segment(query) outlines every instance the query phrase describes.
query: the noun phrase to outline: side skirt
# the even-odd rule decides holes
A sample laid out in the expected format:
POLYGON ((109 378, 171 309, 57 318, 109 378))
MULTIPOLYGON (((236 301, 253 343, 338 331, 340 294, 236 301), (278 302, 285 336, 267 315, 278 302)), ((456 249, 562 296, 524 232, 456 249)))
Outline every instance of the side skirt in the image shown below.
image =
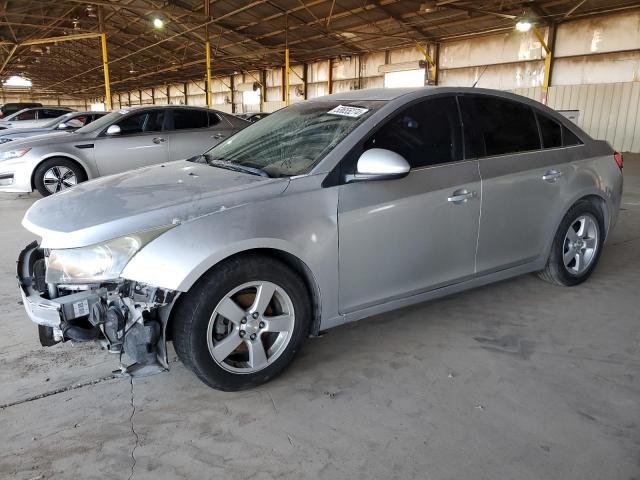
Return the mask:
POLYGON ((369 307, 322 321, 321 329, 326 330, 340 325, 394 310, 461 292, 514 277, 538 271, 543 269, 545 264, 545 259, 536 261, 488 274, 462 282, 402 298, 390 301, 386 303, 369 307))

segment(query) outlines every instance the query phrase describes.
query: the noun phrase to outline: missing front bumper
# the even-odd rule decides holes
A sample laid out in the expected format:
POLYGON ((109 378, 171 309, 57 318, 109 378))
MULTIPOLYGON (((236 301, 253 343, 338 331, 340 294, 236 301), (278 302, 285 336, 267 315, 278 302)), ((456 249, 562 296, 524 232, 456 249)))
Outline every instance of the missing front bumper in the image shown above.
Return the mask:
POLYGON ((112 353, 125 353, 138 364, 149 365, 156 363, 168 369, 165 338, 168 314, 176 296, 175 292, 144 284, 122 280, 106 284, 82 286, 80 290, 70 291, 69 286, 45 284, 44 253, 34 241, 20 253, 17 264, 17 278, 25 310, 30 319, 38 325, 40 341, 43 346, 50 346, 60 341, 71 340, 79 342, 95 340, 112 353))

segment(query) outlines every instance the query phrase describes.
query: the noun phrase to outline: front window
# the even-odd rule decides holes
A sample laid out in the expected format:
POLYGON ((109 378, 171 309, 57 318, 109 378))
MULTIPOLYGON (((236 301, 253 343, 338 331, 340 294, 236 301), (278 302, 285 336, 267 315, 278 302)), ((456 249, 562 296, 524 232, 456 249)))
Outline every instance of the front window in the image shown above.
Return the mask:
POLYGON ((386 102, 380 101, 343 102, 335 101, 331 102, 313 101, 298 104, 278 111, 251 125, 205 153, 206 161, 215 166, 223 162, 230 166, 244 167, 262 172, 271 177, 295 176, 307 173, 353 130, 386 102))
POLYGON ((75 131, 78 133, 92 133, 100 130, 109 126, 119 120, 130 111, 124 110, 118 110, 120 111, 115 111, 103 116, 87 125, 75 131))

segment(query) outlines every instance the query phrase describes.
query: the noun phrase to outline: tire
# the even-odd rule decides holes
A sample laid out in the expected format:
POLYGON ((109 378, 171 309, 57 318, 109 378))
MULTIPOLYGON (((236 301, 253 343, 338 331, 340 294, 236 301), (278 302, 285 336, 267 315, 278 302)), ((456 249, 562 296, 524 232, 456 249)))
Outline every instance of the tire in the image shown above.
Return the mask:
POLYGON ((603 246, 605 229, 603 215, 599 208, 592 202, 588 200, 579 200, 569 211, 562 220, 554 237, 550 254, 545 268, 538 274, 541 279, 554 284, 566 286, 578 285, 588 279, 598 263, 603 246), (571 229, 575 234, 571 233, 571 229))
POLYGON ((311 317, 310 297, 301 278, 287 266, 276 260, 258 255, 247 255, 225 261, 203 277, 181 298, 172 315, 172 328, 174 347, 180 359, 201 380, 210 387, 225 391, 236 391, 251 388, 266 382, 277 376, 292 361, 308 334, 311 317))
POLYGON ((76 185, 77 184, 87 180, 87 175, 83 168, 73 161, 65 158, 51 158, 41 163, 36 169, 34 175, 34 184, 39 193, 43 196, 48 196, 76 185))

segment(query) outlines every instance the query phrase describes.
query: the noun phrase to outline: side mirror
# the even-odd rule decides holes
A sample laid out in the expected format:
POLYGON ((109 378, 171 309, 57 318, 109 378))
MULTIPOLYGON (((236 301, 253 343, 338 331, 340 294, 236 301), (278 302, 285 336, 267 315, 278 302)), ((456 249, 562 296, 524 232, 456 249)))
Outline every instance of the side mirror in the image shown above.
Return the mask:
POLYGON ((64 130, 69 128, 69 126, 65 123, 63 122, 59 124, 57 128, 61 130, 64 130))
POLYGON ((119 126, 117 125, 110 125, 106 131, 106 135, 112 136, 117 135, 121 134, 121 130, 119 126))
POLYGON ((410 171, 410 165, 402 155, 386 149, 373 148, 364 152, 358 160, 355 174, 348 178, 348 182, 395 179, 405 177, 410 171))

